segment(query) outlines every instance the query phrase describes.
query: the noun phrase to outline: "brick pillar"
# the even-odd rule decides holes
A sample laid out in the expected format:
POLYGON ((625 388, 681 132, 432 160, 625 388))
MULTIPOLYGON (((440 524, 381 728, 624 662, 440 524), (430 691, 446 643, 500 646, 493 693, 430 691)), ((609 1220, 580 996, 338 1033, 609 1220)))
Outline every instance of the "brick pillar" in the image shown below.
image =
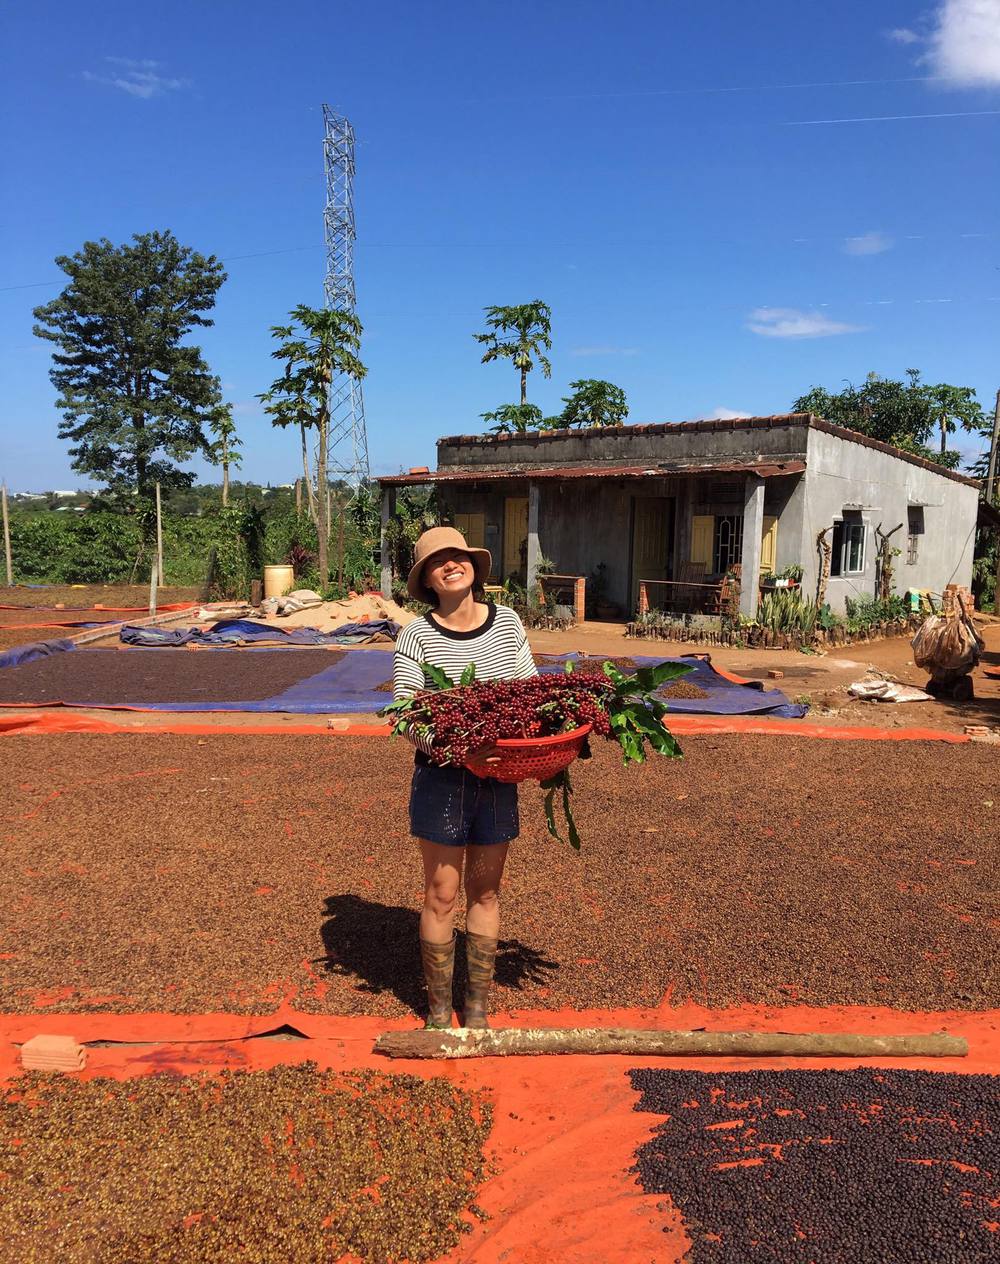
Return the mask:
POLYGON ((576 577, 574 584, 574 601, 576 622, 581 623, 585 621, 586 594, 586 579, 583 577, 576 577))
POLYGON ((639 590, 639 608, 638 612, 640 616, 647 614, 649 610, 648 592, 644 581, 640 581, 639 590))

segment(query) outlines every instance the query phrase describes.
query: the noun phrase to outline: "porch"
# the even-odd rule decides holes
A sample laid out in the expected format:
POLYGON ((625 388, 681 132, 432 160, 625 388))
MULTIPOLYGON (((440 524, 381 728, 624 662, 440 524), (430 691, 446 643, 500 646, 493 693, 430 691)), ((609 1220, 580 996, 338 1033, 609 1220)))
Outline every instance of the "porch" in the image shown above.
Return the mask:
MULTIPOLYGON (((749 616, 756 612, 759 585, 736 584, 739 576, 772 574, 781 563, 781 517, 796 519, 805 462, 791 460, 783 462, 744 461, 673 469, 596 466, 494 470, 447 470, 383 478, 383 524, 394 514, 397 488, 414 483, 436 483, 441 517, 461 530, 471 546, 488 548, 494 560, 491 584, 512 581, 532 589, 540 577, 544 585, 561 585, 567 599, 602 618, 628 618, 643 608, 691 616, 715 616, 737 608, 749 616), (586 581, 586 595, 581 603, 580 580, 586 581)), ((791 522, 787 531, 787 561, 798 561, 801 522, 791 522)), ((394 577, 383 569, 383 591, 389 591, 394 577)))

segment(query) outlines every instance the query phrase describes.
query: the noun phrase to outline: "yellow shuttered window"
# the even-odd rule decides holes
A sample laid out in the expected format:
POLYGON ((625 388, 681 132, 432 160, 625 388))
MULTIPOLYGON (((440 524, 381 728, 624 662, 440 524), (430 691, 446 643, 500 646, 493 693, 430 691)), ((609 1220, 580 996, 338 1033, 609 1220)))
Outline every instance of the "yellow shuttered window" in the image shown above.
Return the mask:
POLYGON ((760 569, 762 573, 773 573, 776 569, 777 545, 777 529, 778 521, 777 517, 765 515, 763 521, 761 559, 760 569))
POLYGON ((704 565, 706 572, 711 572, 713 568, 714 538, 714 515, 693 515, 692 520, 691 545, 690 562, 704 565))

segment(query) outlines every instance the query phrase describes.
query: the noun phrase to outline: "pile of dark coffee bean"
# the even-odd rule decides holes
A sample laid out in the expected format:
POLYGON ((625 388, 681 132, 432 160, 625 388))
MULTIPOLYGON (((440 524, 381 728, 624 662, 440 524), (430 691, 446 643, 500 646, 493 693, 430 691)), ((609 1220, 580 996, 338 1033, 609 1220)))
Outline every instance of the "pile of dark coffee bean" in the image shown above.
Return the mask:
POLYGON ((691 1071, 634 1070, 631 1083, 643 1095, 636 1109, 668 1116, 638 1153, 637 1173, 646 1192, 666 1193, 682 1214, 692 1243, 690 1264, 863 1264, 983 1264, 1000 1256, 1000 1077, 917 1071, 861 1069, 849 1071, 790 1070, 707 1073, 691 1071))
POLYGON ((445 1080, 362 1072, 335 1074, 308 1064, 192 1078, 158 1075, 122 1081, 24 1074, 0 1097, 0 1255, 6 1260, 71 1264, 134 1264, 139 1261, 203 1264, 207 1261, 252 1261, 256 1264, 316 1264, 348 1253, 374 1264, 435 1259, 455 1246, 476 1215, 475 1190, 484 1177, 483 1146, 491 1125, 490 1106, 445 1080))

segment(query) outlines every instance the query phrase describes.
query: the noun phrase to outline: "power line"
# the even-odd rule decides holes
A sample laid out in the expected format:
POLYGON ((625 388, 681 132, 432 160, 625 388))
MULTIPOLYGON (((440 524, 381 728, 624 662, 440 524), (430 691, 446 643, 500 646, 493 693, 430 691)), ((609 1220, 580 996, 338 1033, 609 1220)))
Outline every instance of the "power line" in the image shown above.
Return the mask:
POLYGON ((1000 115, 1000 110, 980 110, 978 111, 967 111, 897 115, 893 116, 877 116, 798 120, 782 122, 781 126, 805 126, 866 123, 890 121, 900 121, 976 117, 1000 115))

